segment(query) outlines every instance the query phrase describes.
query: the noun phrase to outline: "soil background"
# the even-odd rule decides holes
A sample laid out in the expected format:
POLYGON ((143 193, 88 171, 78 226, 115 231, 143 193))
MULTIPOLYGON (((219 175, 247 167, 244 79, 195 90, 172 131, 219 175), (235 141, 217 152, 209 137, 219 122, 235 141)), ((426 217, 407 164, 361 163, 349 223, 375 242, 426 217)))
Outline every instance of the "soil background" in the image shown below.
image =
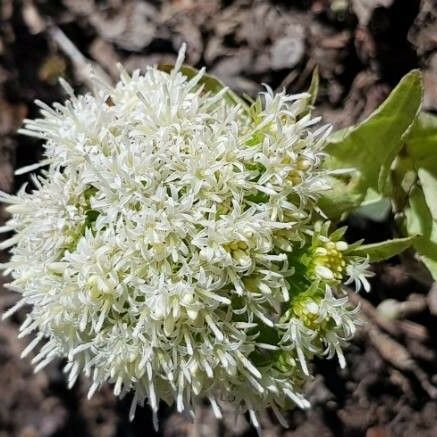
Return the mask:
MULTIPOLYGON (((15 134, 23 119, 37 115, 34 99, 50 102, 66 99, 57 79, 63 75, 78 91, 87 89, 86 65, 91 63, 110 78, 117 78, 116 62, 122 62, 129 71, 151 64, 174 62, 178 47, 184 40, 188 44, 187 63, 198 67, 203 66, 240 93, 255 95, 263 82, 276 89, 298 92, 307 89, 314 67, 318 65, 321 81, 317 111, 338 129, 363 119, 380 104, 403 75, 413 68, 420 68, 424 73, 425 92, 424 109, 437 112, 437 0, 258 0, 170 0, 166 1, 108 0, 0 0, 0 190, 13 193, 27 179, 13 176, 14 168, 35 162, 42 155, 41 143, 15 134)), ((316 379, 308 386, 308 396, 313 406, 307 411, 288 412, 289 429, 282 429, 268 412, 261 419, 265 436, 327 437, 334 436, 360 436, 375 437, 404 436, 424 437, 437 435, 437 336, 437 289, 408 254, 374 266, 371 294, 350 297, 362 306, 363 327, 347 351, 348 369, 340 370, 336 361, 315 362, 316 379)), ((223 421, 217 421, 206 403, 195 423, 163 404, 160 411, 160 430, 157 435, 153 430, 150 411, 147 407, 138 409, 134 422, 127 421, 130 399, 116 400, 109 385, 86 401, 87 380, 83 379, 71 391, 66 388, 61 361, 34 375, 29 358, 19 359, 28 340, 17 338, 17 329, 26 314, 24 310, 0 325, 0 437, 137 436, 256 436, 245 417, 237 418, 228 410, 223 421)), ((350 239, 365 237, 370 242, 393 236, 392 217, 386 216, 374 221, 358 213, 348 220, 350 239)), ((18 297, 13 293, 3 289, 0 294, 0 313, 11 307, 18 297)), ((0 223, 7 217, 0 206, 0 223)), ((7 260, 7 253, 2 253, 0 261, 7 260)))

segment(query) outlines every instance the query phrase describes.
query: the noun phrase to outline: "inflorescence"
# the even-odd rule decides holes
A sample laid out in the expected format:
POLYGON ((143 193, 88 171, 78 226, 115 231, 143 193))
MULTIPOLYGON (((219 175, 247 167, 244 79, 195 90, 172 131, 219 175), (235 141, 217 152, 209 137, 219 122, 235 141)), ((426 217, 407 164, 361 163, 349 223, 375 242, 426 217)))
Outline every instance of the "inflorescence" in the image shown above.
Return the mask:
POLYGON ((329 188, 326 171, 321 168, 329 126, 314 127, 320 120, 311 116, 309 94, 273 93, 268 87, 250 107, 231 102, 225 89, 213 95, 202 87, 203 70, 189 80, 181 71, 183 50, 170 74, 155 68, 129 75, 122 69, 120 81, 113 88, 96 79, 94 93, 78 96, 63 82, 69 98, 64 105, 40 103, 42 118, 26 121, 22 134, 44 139, 45 159, 38 165, 47 167, 31 177, 34 188, 23 187, 15 196, 1 193, 0 200, 9 204, 10 219, 0 231, 15 233, 0 245, 1 249, 10 248, 11 258, 2 268, 14 278, 9 287, 21 294, 21 299, 5 316, 25 305, 31 306, 19 335, 35 334, 24 355, 43 343, 33 360, 37 371, 59 357, 67 359, 65 369, 71 387, 82 372, 91 379, 90 396, 107 381, 113 383, 116 396, 133 392, 132 418, 137 404, 149 403, 156 419, 160 399, 192 414, 202 399, 208 399, 219 418, 221 402, 230 402, 238 412, 249 411, 252 422, 257 426, 257 412, 270 406, 282 422, 281 411, 296 405, 307 408, 302 386, 310 376, 312 358, 337 356, 341 366, 345 365, 342 348, 353 335, 357 324, 356 309, 349 307, 343 284, 369 289, 367 260, 350 254, 351 247, 343 240, 344 229, 332 230, 317 205, 320 194, 329 188))

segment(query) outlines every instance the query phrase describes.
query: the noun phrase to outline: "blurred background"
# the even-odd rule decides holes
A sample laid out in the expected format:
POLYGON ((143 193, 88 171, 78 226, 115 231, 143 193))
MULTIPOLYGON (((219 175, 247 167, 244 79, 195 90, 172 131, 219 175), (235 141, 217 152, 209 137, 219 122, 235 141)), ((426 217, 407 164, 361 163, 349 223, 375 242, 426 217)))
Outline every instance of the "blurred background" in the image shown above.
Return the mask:
MULTIPOLYGON (((182 42, 188 42, 187 64, 203 67, 240 93, 255 95, 263 82, 275 89, 285 88, 292 93, 307 89, 314 68, 318 65, 321 81, 317 112, 338 129, 363 119, 382 102, 403 75, 413 68, 420 68, 424 73, 425 91, 424 109, 437 112, 437 0, 171 0, 163 1, 117 0, 0 0, 0 190, 13 193, 26 179, 13 176, 14 168, 34 162, 41 156, 41 143, 15 134, 24 117, 36 117, 35 98, 49 103, 66 98, 57 81, 63 76, 79 91, 87 90, 86 67, 90 63, 109 78, 117 79, 116 62, 122 62, 127 70, 142 69, 149 64, 172 63, 182 42)), ((266 436, 328 437, 347 436, 385 437, 394 436, 437 436, 437 356, 437 297, 437 288, 427 279, 412 272, 407 256, 376 265, 371 295, 351 297, 354 303, 360 303, 366 324, 347 352, 348 368, 340 371, 335 361, 316 362, 317 377, 307 390, 314 408, 305 412, 296 410, 288 414, 290 429, 282 429, 267 412, 261 419, 266 436)), ((71 391, 67 389, 61 370, 62 363, 54 364, 34 376, 29 359, 18 358, 28 340, 17 340, 17 329, 25 314, 25 309, 8 321, 0 323, 0 436, 39 437, 60 436, 154 436, 149 408, 138 409, 135 422, 127 422, 130 399, 116 400, 109 386, 86 401, 87 381, 82 379, 71 391)), ((160 436, 256 436, 245 417, 235 418, 230 410, 219 423, 206 405, 194 423, 163 404, 160 415, 160 436)), ((383 211, 355 215, 348 221, 351 239, 364 237, 371 243, 392 236, 392 217, 383 211)), ((3 289, 0 294, 0 313, 12 306, 18 297, 3 289)), ((7 216, 0 205, 0 225, 7 216)), ((0 254, 0 262, 6 259, 7 254, 0 254)))

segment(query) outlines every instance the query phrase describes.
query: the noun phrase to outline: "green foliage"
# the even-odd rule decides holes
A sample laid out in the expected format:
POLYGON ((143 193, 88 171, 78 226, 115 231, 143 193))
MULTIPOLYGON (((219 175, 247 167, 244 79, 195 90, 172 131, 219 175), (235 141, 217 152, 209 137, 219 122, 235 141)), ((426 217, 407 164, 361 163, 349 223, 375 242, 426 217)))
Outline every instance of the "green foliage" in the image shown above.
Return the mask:
POLYGON ((319 84, 320 81, 319 78, 318 68, 317 65, 313 71, 310 85, 308 91, 310 97, 309 101, 310 105, 314 105, 318 96, 319 84))
POLYGON ((420 235, 414 245, 421 258, 430 271, 434 279, 437 279, 437 219, 432 217, 424 196, 423 192, 420 188, 416 187, 411 194, 409 201, 409 205, 405 212, 406 217, 405 224, 406 230, 409 235, 415 233, 420 235))
POLYGON ((393 188, 390 177, 390 169, 395 158, 402 148, 404 144, 405 137, 415 121, 421 108, 423 89, 421 75, 419 71, 414 70, 405 76, 382 105, 364 121, 355 126, 335 132, 328 141, 327 150, 329 158, 326 162, 326 168, 334 170, 344 168, 350 169, 350 176, 348 181, 340 180, 340 186, 326 195, 321 208, 325 205, 325 213, 336 220, 362 204, 370 188, 381 196, 391 195, 393 188), (330 199, 332 195, 334 200, 330 199))
POLYGON ((410 247, 418 238, 417 236, 409 236, 409 237, 394 239, 381 242, 358 246, 350 251, 348 254, 351 255, 368 256, 371 262, 375 262, 385 260, 393 257, 401 253, 406 249, 410 247))
POLYGON ((88 228, 90 228, 95 222, 100 214, 99 211, 91 209, 87 211, 86 211, 85 215, 86 215, 85 223, 85 227, 88 228))
POLYGON ((349 168, 349 174, 335 175, 331 176, 332 188, 321 201, 321 208, 328 217, 334 220, 345 218, 351 211, 377 221, 386 219, 391 202, 400 229, 407 237, 355 248, 353 253, 369 256, 372 261, 379 261, 398 254, 410 246, 414 247, 419 257, 426 265, 435 279, 437 279, 437 117, 421 112, 423 89, 420 71, 414 70, 405 76, 383 104, 362 123, 336 132, 328 140, 327 151, 330 157, 326 162, 326 168, 333 171, 343 168, 349 168))
POLYGON ((437 117, 433 115, 425 113, 421 113, 412 127, 407 139, 406 150, 408 155, 413 159, 416 170, 420 168, 427 168, 437 172, 437 117))
POLYGON ((437 117, 427 114, 420 114, 407 139, 405 150, 407 157, 403 162, 404 165, 397 169, 399 179, 403 181, 410 175, 411 182, 409 191, 402 193, 407 198, 405 202, 405 218, 402 225, 408 235, 419 234, 420 238, 415 242, 414 246, 418 254, 431 273, 433 278, 437 280, 437 117))
POLYGON ((361 205, 365 196, 362 189, 361 191, 358 186, 359 182, 359 174, 355 171, 351 170, 348 175, 334 176, 329 177, 328 181, 331 188, 328 192, 319 199, 319 205, 324 214, 332 220, 337 221, 346 217, 346 215, 361 205))
POLYGON ((365 198, 361 204, 353 213, 359 216, 377 222, 383 222, 387 220, 391 212, 392 207, 390 199, 381 197, 379 194, 371 190, 369 190, 365 198))

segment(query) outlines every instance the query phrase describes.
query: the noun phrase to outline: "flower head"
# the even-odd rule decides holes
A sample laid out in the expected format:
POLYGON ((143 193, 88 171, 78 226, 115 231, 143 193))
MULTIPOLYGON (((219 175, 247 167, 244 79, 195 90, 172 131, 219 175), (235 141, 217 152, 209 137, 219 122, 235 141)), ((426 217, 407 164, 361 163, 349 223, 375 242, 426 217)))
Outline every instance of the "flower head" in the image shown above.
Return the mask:
POLYGON ((312 356, 337 354, 343 364, 341 348, 353 333, 354 319, 345 298, 336 298, 346 277, 366 283, 365 263, 348 259, 341 236, 329 237, 316 226, 318 196, 328 188, 325 171, 321 169, 323 145, 330 128, 314 126, 319 120, 310 116, 308 94, 290 95, 265 90, 251 108, 228 101, 226 89, 214 95, 203 90, 202 71, 189 80, 180 70, 183 51, 170 74, 152 68, 129 75, 122 70, 120 81, 112 88, 96 80, 94 93, 78 96, 64 83, 70 99, 51 108, 40 102, 42 118, 27 121, 22 133, 44 139, 46 169, 32 178, 34 189, 22 188, 15 197, 3 193, 0 199, 9 204, 10 219, 3 229, 16 231, 13 237, 1 244, 3 248, 11 247, 11 259, 3 268, 14 277, 11 286, 23 296, 18 305, 28 304, 32 307, 21 329, 22 335, 37 334, 26 354, 41 341, 46 342, 33 360, 39 370, 57 357, 65 357, 71 386, 82 372, 91 378, 90 395, 107 381, 113 383, 116 396, 133 390, 132 417, 137 403, 147 400, 156 415, 160 399, 176 404, 178 411, 194 411, 202 398, 208 398, 219 417, 221 401, 232 402, 239 411, 249 410, 256 425, 256 411, 271 406, 276 412, 293 404, 308 406, 301 393, 312 356))

